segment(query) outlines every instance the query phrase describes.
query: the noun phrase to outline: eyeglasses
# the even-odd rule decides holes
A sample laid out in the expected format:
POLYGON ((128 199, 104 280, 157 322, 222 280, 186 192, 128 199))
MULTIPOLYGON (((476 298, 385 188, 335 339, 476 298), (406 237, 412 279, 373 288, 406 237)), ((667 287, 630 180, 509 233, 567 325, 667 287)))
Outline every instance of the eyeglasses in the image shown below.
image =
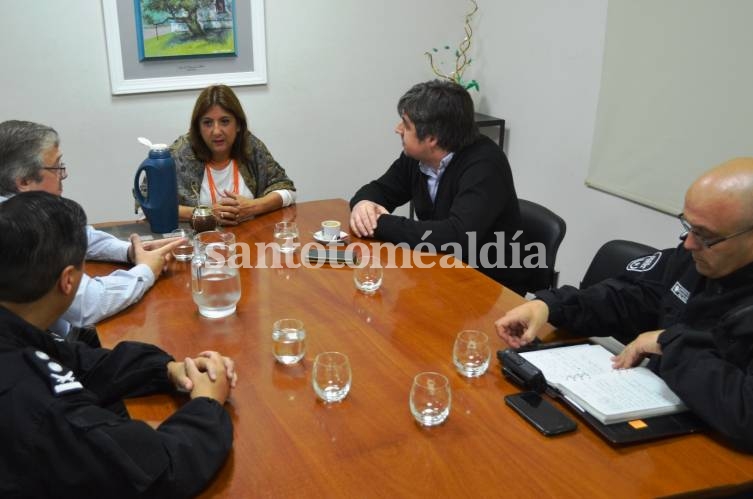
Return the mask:
POLYGON ((700 234, 698 229, 694 227, 688 222, 683 213, 677 215, 683 228, 684 232, 680 237, 684 242, 690 232, 693 234, 695 238, 699 241, 704 248, 710 248, 725 241, 736 237, 751 231, 753 231, 753 226, 747 228, 727 236, 706 237, 700 234))
POLYGON ((65 163, 60 162, 58 166, 46 167, 42 167, 42 169, 55 172, 61 180, 66 179, 67 177, 66 167, 65 163))

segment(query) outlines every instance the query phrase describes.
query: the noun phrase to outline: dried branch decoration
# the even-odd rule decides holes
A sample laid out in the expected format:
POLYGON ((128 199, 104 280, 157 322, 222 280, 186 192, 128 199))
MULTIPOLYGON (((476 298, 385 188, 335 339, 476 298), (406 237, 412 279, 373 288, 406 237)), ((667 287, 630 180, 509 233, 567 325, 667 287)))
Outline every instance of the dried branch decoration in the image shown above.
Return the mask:
MULTIPOLYGON (((467 81, 463 80, 463 75, 468 66, 472 63, 472 59, 468 57, 467 53, 470 49, 473 32, 470 23, 473 16, 478 10, 478 6, 475 0, 469 0, 473 5, 473 9, 466 14, 464 26, 465 34, 466 35, 455 52, 455 69, 449 73, 443 73, 436 66, 432 52, 428 51, 424 53, 428 58, 432 70, 435 75, 441 78, 456 82, 467 89, 474 88, 478 91, 479 87, 478 82, 474 80, 467 81)), ((435 53, 440 52, 435 47, 431 50, 435 53)), ((449 51, 450 47, 446 45, 444 49, 449 51)))

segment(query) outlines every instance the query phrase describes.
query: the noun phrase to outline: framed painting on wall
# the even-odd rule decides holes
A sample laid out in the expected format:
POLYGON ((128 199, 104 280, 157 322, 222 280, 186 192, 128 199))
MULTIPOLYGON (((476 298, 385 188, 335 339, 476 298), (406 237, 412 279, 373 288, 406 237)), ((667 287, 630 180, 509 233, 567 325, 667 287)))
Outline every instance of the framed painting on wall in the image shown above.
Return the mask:
POLYGON ((192 57, 226 55, 235 55, 236 40, 234 0, 189 0, 178 2, 167 0, 134 0, 136 28, 140 60, 180 57, 192 57))
POLYGON ((136 0, 130 1, 102 0, 112 94, 126 94, 202 88, 213 83, 222 83, 233 86, 263 84, 267 83, 263 0, 136 0))

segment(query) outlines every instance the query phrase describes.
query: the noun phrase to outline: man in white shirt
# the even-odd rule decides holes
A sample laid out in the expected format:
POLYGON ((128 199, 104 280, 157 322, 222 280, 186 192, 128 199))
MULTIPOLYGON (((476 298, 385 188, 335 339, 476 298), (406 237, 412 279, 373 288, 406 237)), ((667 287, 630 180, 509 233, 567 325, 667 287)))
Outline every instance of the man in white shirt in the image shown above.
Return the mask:
MULTIPOLYGON (((130 242, 122 241, 109 234, 87 225, 88 246, 85 259, 129 262, 135 264, 130 270, 117 270, 107 276, 90 278, 85 273, 74 300, 69 308, 51 330, 66 336, 71 326, 79 327, 95 323, 126 308, 139 300, 158 278, 171 254, 171 250, 181 242, 171 239, 142 243, 138 235, 132 235, 130 242)), ((63 190, 62 181, 67 177, 66 166, 61 160, 58 133, 50 127, 32 122, 12 120, 0 123, 0 202, 20 192, 39 190, 61 196, 63 190)))

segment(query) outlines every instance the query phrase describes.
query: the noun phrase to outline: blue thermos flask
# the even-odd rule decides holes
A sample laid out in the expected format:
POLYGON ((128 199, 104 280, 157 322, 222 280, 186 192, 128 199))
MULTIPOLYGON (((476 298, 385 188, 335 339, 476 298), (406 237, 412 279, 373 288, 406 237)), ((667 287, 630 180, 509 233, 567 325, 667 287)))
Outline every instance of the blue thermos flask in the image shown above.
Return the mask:
POLYGON ((170 232, 178 227, 178 209, 177 186, 175 165, 166 144, 151 144, 148 156, 139 166, 134 179, 134 196, 141 207, 149 223, 152 232, 164 234, 170 232), (145 175, 146 198, 142 193, 140 178, 143 171, 145 175))

